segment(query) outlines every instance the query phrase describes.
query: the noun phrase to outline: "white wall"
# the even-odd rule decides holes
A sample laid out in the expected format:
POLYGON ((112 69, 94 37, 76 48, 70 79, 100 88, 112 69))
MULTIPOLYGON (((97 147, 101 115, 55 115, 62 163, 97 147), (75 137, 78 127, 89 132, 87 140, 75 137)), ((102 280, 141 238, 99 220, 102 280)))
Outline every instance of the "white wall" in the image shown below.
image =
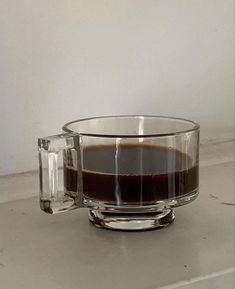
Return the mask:
POLYGON ((232 137, 234 110, 233 81, 233 0, 225 0, 73 0, 59 1, 53 0, 0 0, 0 127, 1 131, 0 152, 0 175, 30 170, 37 168, 37 153, 36 140, 38 136, 45 136, 60 132, 61 125, 70 120, 91 116, 110 114, 154 114, 180 116, 198 121, 202 127, 202 142, 232 137))

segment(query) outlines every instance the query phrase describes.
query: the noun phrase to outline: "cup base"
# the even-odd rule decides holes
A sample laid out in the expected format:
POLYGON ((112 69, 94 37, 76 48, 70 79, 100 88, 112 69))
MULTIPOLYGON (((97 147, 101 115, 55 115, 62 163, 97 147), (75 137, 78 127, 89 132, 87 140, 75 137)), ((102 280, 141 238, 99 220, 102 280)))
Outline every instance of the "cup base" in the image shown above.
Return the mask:
POLYGON ((142 231, 147 230, 158 229, 166 227, 173 222, 175 217, 174 210, 170 208, 162 208, 156 212, 146 213, 117 213, 103 212, 99 210, 93 209, 89 209, 89 219, 96 227, 114 230, 129 231, 142 231))

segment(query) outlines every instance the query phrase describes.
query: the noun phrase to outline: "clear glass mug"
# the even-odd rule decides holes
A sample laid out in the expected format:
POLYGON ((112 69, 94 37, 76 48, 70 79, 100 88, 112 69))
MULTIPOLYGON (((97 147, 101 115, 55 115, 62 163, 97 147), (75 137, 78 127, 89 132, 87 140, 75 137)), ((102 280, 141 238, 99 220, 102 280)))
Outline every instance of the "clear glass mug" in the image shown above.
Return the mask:
POLYGON ((96 226, 110 229, 125 230, 144 230, 165 227, 175 219, 173 208, 179 206, 184 205, 194 200, 198 195, 199 141, 199 125, 189 120, 169 117, 149 116, 107 116, 71 121, 63 126, 63 134, 38 139, 40 171, 40 206, 43 211, 53 214, 78 208, 88 208, 90 221, 96 226))

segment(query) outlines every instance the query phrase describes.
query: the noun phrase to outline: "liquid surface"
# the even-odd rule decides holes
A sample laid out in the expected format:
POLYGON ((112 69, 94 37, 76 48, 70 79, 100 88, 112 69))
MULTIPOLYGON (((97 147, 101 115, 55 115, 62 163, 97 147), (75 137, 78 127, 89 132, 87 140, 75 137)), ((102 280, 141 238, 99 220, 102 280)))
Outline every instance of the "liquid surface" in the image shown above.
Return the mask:
MULTIPOLYGON (((198 185, 198 166, 192 166, 192 161, 190 157, 176 150, 165 147, 150 145, 128 145, 119 145, 116 149, 116 145, 108 145, 92 146, 88 147, 83 150, 83 169, 82 173, 83 179, 83 187, 84 195, 88 198, 114 204, 121 204, 125 203, 132 204, 142 204, 153 203, 157 201, 178 197, 189 193, 197 189, 198 185)), ((77 191, 77 171, 69 168, 65 168, 65 186, 68 191, 77 191)))

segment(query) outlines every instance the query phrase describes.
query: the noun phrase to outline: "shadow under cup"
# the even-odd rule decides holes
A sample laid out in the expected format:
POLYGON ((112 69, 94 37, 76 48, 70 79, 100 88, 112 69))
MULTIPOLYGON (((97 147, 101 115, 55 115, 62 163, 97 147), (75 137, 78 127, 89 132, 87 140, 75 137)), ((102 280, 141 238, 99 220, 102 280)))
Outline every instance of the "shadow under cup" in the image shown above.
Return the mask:
MULTIPOLYGON (((82 207, 89 207, 89 218, 92 223, 99 227, 122 230, 143 230, 164 227, 171 223, 175 218, 173 207, 187 204, 196 198, 198 194, 199 142, 199 126, 193 122, 187 120, 174 118, 150 116, 114 116, 88 119, 68 123, 63 128, 65 134, 59 138, 63 145, 60 144, 60 149, 55 149, 54 143, 57 136, 41 139, 39 141, 41 165, 41 207, 44 211, 52 213, 82 207), (63 151, 63 179, 62 184, 63 188, 58 195, 58 183, 56 192, 42 184, 45 180, 45 156, 45 139, 49 140, 46 161, 48 163, 48 152, 58 155, 58 151, 63 151)), ((58 165, 53 165, 52 169, 53 173, 58 165)))

